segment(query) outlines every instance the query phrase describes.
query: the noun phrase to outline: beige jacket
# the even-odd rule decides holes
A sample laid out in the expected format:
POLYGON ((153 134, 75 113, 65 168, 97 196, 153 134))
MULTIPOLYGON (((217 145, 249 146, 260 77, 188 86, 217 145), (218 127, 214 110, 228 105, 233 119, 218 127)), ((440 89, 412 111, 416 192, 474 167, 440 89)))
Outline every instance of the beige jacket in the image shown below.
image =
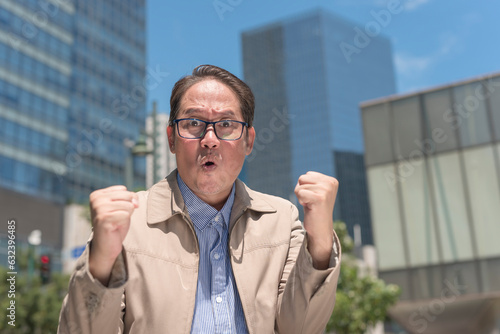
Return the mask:
MULTIPOLYGON (((88 269, 88 247, 79 260, 69 286, 69 292, 63 303, 58 333, 104 334, 111 333, 190 333, 195 303, 199 259, 197 238, 177 183, 176 171, 147 191, 138 193, 140 204, 133 214, 130 229, 124 242, 124 249, 114 266, 109 287, 105 287, 92 277, 88 269)), ((280 333, 284 334, 301 333, 307 334, 322 333, 334 307, 337 282, 340 268, 340 252, 337 236, 332 254, 329 269, 322 271, 315 270, 306 247, 305 233, 299 220, 297 208, 283 199, 253 191, 237 179, 235 199, 230 220, 229 235, 229 248, 231 264, 242 304, 248 329, 250 334, 280 333)))

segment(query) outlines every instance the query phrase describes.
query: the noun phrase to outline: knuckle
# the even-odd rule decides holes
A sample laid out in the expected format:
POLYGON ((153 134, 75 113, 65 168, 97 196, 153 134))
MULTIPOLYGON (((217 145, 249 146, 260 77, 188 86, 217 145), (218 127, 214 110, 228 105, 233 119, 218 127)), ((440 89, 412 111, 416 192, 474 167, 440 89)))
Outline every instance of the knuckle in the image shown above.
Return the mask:
POLYGON ((97 190, 93 191, 89 196, 89 199, 91 202, 95 200, 95 199, 99 197, 100 191, 101 190, 97 190))
POLYGON ((329 183, 334 186, 338 186, 339 185, 339 181, 335 178, 334 177, 330 177, 329 179, 329 183))

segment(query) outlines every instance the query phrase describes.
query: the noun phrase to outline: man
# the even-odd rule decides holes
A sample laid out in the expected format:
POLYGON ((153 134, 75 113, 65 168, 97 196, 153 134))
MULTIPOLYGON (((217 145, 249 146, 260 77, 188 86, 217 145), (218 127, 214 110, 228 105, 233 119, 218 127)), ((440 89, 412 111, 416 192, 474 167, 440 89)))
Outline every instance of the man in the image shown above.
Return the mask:
POLYGON ((251 153, 256 133, 253 127, 254 97, 248 86, 229 72, 211 65, 203 65, 194 69, 193 73, 177 82, 172 90, 170 122, 167 131, 170 149, 176 156, 177 170, 145 192, 133 193, 121 185, 94 191, 90 196, 93 226, 91 241, 78 263, 61 311, 59 333, 321 333, 333 310, 340 263, 339 242, 332 228, 332 215, 338 184, 334 178, 311 171, 299 178, 295 190, 299 202, 304 208, 304 225, 298 220, 298 210, 288 201, 253 191, 237 179, 246 155, 251 153))

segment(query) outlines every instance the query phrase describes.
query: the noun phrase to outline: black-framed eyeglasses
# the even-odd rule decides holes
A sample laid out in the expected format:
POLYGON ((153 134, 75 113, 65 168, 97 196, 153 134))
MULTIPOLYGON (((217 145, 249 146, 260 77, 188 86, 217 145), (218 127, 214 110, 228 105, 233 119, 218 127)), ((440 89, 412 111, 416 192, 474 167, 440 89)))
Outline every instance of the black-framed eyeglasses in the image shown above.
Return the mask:
POLYGON ((241 139, 244 127, 249 125, 248 123, 234 120, 224 120, 212 122, 191 118, 186 118, 182 119, 177 119, 172 122, 177 125, 178 135, 183 138, 190 139, 200 139, 205 135, 208 125, 213 125, 214 132, 217 138, 221 140, 226 140, 228 141, 241 139))

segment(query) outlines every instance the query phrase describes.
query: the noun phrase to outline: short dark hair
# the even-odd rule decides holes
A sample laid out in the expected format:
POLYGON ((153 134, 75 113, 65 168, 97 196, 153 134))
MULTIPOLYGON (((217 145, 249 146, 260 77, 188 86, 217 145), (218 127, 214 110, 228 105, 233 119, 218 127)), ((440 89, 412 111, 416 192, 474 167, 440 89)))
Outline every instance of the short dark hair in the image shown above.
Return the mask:
POLYGON ((214 79, 227 86, 235 93, 240 103, 240 107, 244 121, 251 127, 253 122, 255 105, 255 101, 254 96, 250 88, 240 79, 228 71, 213 65, 200 65, 193 69, 192 74, 184 77, 177 81, 173 87, 170 102, 170 110, 169 125, 173 127, 173 121, 177 118, 182 98, 187 90, 195 84, 205 80, 214 79))

